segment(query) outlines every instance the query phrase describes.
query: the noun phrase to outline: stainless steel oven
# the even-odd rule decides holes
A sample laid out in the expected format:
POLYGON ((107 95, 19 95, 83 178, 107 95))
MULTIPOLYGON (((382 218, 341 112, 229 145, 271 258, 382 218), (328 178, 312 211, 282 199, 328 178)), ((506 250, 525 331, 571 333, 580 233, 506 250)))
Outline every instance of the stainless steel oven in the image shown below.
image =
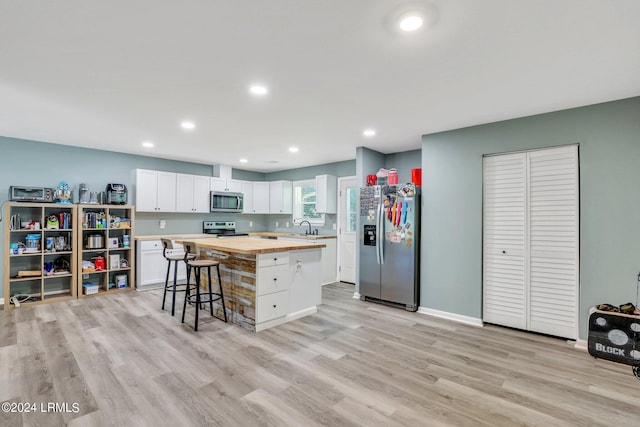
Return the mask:
POLYGON ((210 212, 242 212, 243 208, 243 193, 226 192, 212 191, 210 193, 210 212))

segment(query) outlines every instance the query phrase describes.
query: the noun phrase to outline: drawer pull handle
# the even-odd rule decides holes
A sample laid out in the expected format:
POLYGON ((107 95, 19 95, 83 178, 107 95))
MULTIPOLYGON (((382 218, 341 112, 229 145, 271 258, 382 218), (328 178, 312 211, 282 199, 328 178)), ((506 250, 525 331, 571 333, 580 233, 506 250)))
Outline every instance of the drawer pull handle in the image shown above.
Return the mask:
POLYGON ((275 303, 273 306, 273 308, 276 308, 277 307, 275 303))
POLYGON ((273 278, 274 281, 277 281, 277 278, 273 278))

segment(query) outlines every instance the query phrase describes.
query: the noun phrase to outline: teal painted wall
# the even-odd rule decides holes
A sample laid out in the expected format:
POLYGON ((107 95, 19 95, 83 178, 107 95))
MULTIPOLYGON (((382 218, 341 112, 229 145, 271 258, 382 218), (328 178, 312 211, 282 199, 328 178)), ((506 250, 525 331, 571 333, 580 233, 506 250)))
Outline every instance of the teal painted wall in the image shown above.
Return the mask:
POLYGON ((412 150, 403 152, 388 154, 385 157, 385 168, 388 169, 394 168, 397 170, 399 183, 406 183, 411 182, 411 170, 415 168, 420 168, 422 163, 421 150, 412 150))
POLYGON ((636 277, 640 269, 640 196, 637 189, 640 182, 640 97, 423 136, 422 151, 423 185, 421 306, 477 318, 482 318, 482 155, 579 143, 580 166, 580 337, 586 340, 588 309, 593 305, 606 302, 618 305, 629 301, 636 302, 636 277))
POLYGON ((318 175, 328 174, 329 175, 334 175, 338 177, 355 175, 355 160, 349 160, 347 161, 330 163, 275 172, 267 173, 266 172, 264 181, 289 180, 293 181, 300 180, 311 179, 318 175))
MULTIPOLYGON (((355 176, 355 160, 338 162, 293 169, 269 173, 265 174, 265 181, 287 180, 294 181, 311 179, 315 179, 315 176, 325 174, 334 175, 338 177, 351 176, 355 176)), ((305 231, 307 226, 301 227, 292 223, 292 215, 267 215, 267 229, 282 232, 293 232, 297 233, 305 231), (286 226, 288 221, 289 227, 286 226)), ((322 226, 313 226, 312 229, 318 228, 318 234, 337 234, 333 227, 336 225, 337 218, 337 214, 325 214, 325 224, 322 226)))

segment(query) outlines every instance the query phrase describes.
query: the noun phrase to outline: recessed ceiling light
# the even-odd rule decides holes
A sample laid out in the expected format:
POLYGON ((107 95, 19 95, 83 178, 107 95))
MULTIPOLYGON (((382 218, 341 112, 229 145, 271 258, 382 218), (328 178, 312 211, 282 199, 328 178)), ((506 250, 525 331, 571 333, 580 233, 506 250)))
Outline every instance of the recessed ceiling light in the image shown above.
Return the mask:
POLYGON ((289 148, 289 152, 295 153, 299 151, 299 148, 294 146, 293 146, 289 148))
POLYGON ((255 95, 265 95, 268 93, 268 89, 264 86, 260 85, 252 85, 249 90, 250 90, 251 93, 255 95))
POLYGON ((196 128, 195 123, 188 121, 182 121, 181 123, 181 127, 186 130, 192 130, 196 128))
POLYGON ((400 21, 400 27, 403 31, 410 32, 414 31, 420 28, 423 24, 423 19, 419 16, 415 15, 411 15, 404 18, 400 21))
POLYGON ((376 135, 376 131, 372 129, 367 129, 363 131, 363 135, 366 137, 372 137, 376 135))
POLYGON ((154 147, 154 143, 150 141, 144 141, 143 143, 142 141, 142 146, 146 148, 152 148, 154 147))
POLYGON ((239 159, 239 162, 242 163, 247 163, 248 161, 248 159, 244 158, 239 159))

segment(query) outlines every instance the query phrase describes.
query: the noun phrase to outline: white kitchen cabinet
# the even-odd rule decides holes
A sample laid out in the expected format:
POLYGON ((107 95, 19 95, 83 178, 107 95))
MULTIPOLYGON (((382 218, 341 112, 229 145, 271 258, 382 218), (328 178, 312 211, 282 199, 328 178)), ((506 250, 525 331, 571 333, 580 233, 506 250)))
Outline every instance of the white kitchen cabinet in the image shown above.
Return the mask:
POLYGON ((290 299, 289 314, 295 316, 321 304, 321 286, 318 285, 318 278, 321 274, 321 255, 320 251, 314 250, 289 251, 289 268, 290 276, 289 289, 290 299))
POLYGON ((176 212, 176 206, 177 174, 168 172, 140 169, 136 169, 136 198, 135 203, 136 207, 136 211, 145 212, 176 212))
POLYGON ((320 175, 316 177, 316 205, 315 209, 317 213, 322 213, 333 214, 337 213, 337 180, 336 176, 330 175, 320 175))
POLYGON ((290 297, 289 292, 290 272, 289 253, 288 252, 276 253, 258 254, 256 258, 256 325, 288 315, 290 311, 290 297))
POLYGON ((177 212, 199 213, 205 213, 209 212, 209 193, 210 177, 184 174, 177 174, 176 209, 177 212))
POLYGON ((321 270, 319 274, 321 285, 333 283, 337 281, 337 239, 331 238, 314 240, 310 240, 305 238, 285 237, 278 237, 278 240, 305 242, 315 242, 325 244, 325 247, 321 249, 321 270))
POLYGON ((266 214, 270 213, 270 182, 253 182, 253 213, 260 214, 266 214))
POLYGON ((253 182, 249 181, 242 181, 242 185, 243 201, 243 213, 253 213, 254 208, 253 197, 254 192, 253 191, 253 182))
MULTIPOLYGON (((163 255, 163 246, 161 240, 154 240, 152 241, 140 241, 137 246, 137 272, 136 285, 138 290, 144 290, 160 288, 164 285, 166 279, 167 265, 167 261, 163 255)), ((178 274, 177 278, 179 283, 186 283, 186 267, 184 263, 178 262, 178 274)), ((173 255, 184 255, 182 245, 174 243, 174 249, 169 253, 173 255)), ((173 282, 174 267, 175 263, 172 262, 169 278, 171 283, 173 282)))
POLYGON ((242 193, 242 181, 240 180, 231 179, 216 177, 210 177, 210 185, 211 191, 230 192, 242 193))
POLYGON ((321 251, 321 281, 322 285, 337 282, 337 239, 330 238, 332 239, 322 239, 317 241, 326 245, 321 251))
POLYGON ((279 181, 273 181, 269 183, 269 213, 278 214, 292 214, 292 182, 281 180, 279 181))

